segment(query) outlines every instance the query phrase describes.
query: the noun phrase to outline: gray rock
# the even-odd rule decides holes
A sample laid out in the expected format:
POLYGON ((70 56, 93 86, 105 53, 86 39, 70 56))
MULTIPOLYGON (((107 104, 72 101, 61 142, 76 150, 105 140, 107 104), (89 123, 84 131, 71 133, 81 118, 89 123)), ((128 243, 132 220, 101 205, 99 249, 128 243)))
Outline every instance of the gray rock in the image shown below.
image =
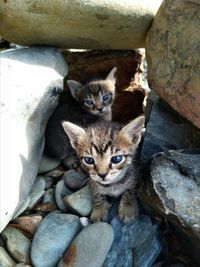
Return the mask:
POLYGON ((16 267, 32 267, 32 265, 30 265, 22 263, 19 263, 14 266, 16 267))
POLYGON ((29 239, 17 229, 9 226, 5 228, 1 234, 6 243, 7 250, 8 250, 13 259, 17 261, 17 262, 26 263, 30 263, 30 249, 31 243, 29 239))
POLYGON ((65 183, 69 188, 73 190, 77 190, 81 188, 86 182, 88 178, 88 176, 86 174, 78 172, 74 170, 70 170, 68 171, 64 174, 62 178, 65 182, 65 183))
POLYGON ((48 3, 41 1, 37 2, 37 6, 27 1, 23 4, 15 5, 12 1, 4 2, 0 2, 0 15, 2 22, 0 26, 0 34, 4 39, 17 44, 26 45, 43 45, 72 48, 103 49, 131 49, 145 46, 145 36, 151 25, 154 15, 162 1, 160 0, 149 1, 145 0, 139 0, 135 1, 123 0, 103 2, 99 0, 93 1, 75 0, 68 2, 57 0, 49 0, 48 3), (44 21, 44 12, 45 14, 45 24, 44 21))
POLYGON ((39 226, 34 236, 32 243, 31 252, 31 256, 32 262, 35 267, 55 267, 60 258, 76 235, 81 230, 81 226, 80 221, 78 217, 74 215, 57 213, 58 212, 52 212, 46 216, 42 222, 39 226))
POLYGON ((46 183, 45 190, 47 190, 53 187, 54 183, 54 178, 49 176, 43 176, 43 177, 45 180, 45 185, 46 183))
POLYGON ((46 155, 43 154, 41 162, 39 168, 38 172, 39 174, 48 172, 54 170, 60 163, 60 161, 55 159, 50 158, 46 155))
POLYGON ((63 180, 61 180, 57 183, 55 191, 55 195, 56 203, 59 209, 63 212, 67 212, 68 209, 67 208, 65 204, 64 203, 63 198, 66 196, 70 195, 72 193, 71 190, 68 189, 63 180))
POLYGON ((53 188, 49 188, 51 189, 46 190, 44 194, 42 199, 42 203, 55 203, 55 189, 53 188))
POLYGON ((30 209, 32 209, 38 202, 44 194, 45 192, 45 185, 46 187, 45 179, 43 177, 39 176, 37 176, 35 181, 31 189, 30 194, 30 201, 28 207, 30 209))
POLYGON ((89 186, 85 186, 85 187, 68 196, 66 196, 63 200, 66 206, 70 209, 78 214, 78 215, 83 216, 87 216, 91 213, 92 209, 92 194, 89 188, 89 186))
POLYGON ((157 231, 155 226, 151 222, 150 218, 147 216, 140 216, 139 219, 132 223, 128 224, 123 224, 116 216, 111 222, 111 226, 113 227, 115 235, 114 241, 110 251, 102 267, 114 267, 112 266, 121 267, 131 267, 134 265, 136 266, 149 267, 153 264, 159 255, 161 251, 161 246, 159 241, 157 237, 157 231))
POLYGON ((155 212, 164 218, 168 218, 172 231, 179 241, 181 245, 198 267, 200 263, 200 215, 200 150, 180 150, 174 151, 172 150, 156 154, 151 161, 149 172, 145 175, 145 179, 141 182, 140 189, 140 197, 143 203, 149 207, 155 212))
POLYGON ((200 148, 200 131, 188 122, 185 120, 166 103, 158 97, 155 93, 151 92, 148 98, 146 110, 147 123, 146 130, 144 137, 141 154, 141 158, 143 161, 147 161, 156 153, 161 152, 166 150, 175 149, 200 148))
POLYGON ((0 266, 3 267, 12 267, 16 266, 16 264, 4 248, 0 246, 0 266))
POLYGON ((63 58, 57 49, 44 47, 32 47, 6 51, 0 53, 0 76, 1 84, 0 88, 1 102, 1 127, 0 131, 1 141, 1 150, 4 156, 0 160, 1 169, 0 178, 0 193, 1 197, 0 222, 0 233, 7 224, 17 212, 27 199, 37 174, 43 150, 44 140, 44 132, 48 118, 55 108, 58 102, 59 91, 63 90, 63 79, 67 72, 67 67, 63 58), (13 137, 13 128, 16 135, 17 139, 13 137), (10 167, 7 166, 9 161, 10 167), (9 196, 9 204, 7 200, 9 196))
POLYGON ((71 244, 66 253, 64 257, 59 261, 58 267, 67 267, 71 266, 76 267, 101 267, 108 253, 113 241, 114 235, 112 227, 109 224, 100 222, 101 223, 95 223, 84 228, 77 236, 71 244))

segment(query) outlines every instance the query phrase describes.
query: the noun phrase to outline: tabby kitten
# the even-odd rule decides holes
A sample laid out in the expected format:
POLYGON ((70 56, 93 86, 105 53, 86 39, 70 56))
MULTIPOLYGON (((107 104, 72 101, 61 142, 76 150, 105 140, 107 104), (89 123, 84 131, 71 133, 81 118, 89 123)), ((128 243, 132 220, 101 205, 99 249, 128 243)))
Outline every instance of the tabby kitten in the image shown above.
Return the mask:
POLYGON ((73 80, 68 80, 67 83, 70 90, 69 91, 67 97, 67 101, 64 105, 59 107, 52 115, 49 120, 46 129, 45 138, 46 142, 45 149, 45 154, 53 158, 56 158, 64 161, 66 168, 75 168, 77 163, 75 153, 69 142, 69 140, 62 127, 61 122, 65 120, 75 123, 84 127, 96 122, 104 120, 111 120, 111 107, 113 102, 115 91, 115 84, 116 80, 115 76, 117 68, 115 66, 110 72, 104 80, 98 80, 92 81, 85 85, 73 80))
POLYGON ((93 195, 93 210, 91 216, 91 221, 98 221, 107 219, 108 210, 110 206, 106 199, 106 195, 113 197, 121 196, 120 202, 118 210, 120 219, 125 222, 129 222, 138 216, 137 194, 138 173, 139 169, 134 160, 134 156, 141 138, 141 134, 144 122, 144 116, 140 116, 122 128, 118 125, 105 122, 85 129, 69 122, 63 122, 63 127, 70 140, 72 146, 80 159, 82 168, 89 174, 90 178, 89 184, 93 195))

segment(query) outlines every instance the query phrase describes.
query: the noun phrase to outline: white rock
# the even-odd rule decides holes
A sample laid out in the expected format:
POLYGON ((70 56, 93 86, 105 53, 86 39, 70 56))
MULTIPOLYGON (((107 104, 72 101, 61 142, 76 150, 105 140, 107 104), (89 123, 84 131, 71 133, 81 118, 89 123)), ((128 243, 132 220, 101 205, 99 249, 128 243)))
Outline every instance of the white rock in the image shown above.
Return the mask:
POLYGON ((37 174, 42 154, 44 142, 44 132, 47 120, 55 108, 58 102, 58 92, 63 89, 63 78, 67 73, 67 65, 59 52, 54 48, 33 47, 7 51, 0 54, 0 84, 1 106, 1 118, 0 141, 1 148, 0 161, 1 168, 0 173, 0 201, 1 205, 0 214, 0 233, 13 216, 20 208, 28 197, 29 193, 37 174))

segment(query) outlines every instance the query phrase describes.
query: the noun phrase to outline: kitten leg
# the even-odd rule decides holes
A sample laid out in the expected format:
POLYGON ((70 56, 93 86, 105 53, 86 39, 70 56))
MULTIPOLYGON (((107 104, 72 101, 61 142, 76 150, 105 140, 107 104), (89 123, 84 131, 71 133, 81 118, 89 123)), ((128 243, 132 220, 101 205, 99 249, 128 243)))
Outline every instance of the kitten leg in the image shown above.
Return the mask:
POLYGON ((108 220, 107 219, 108 211, 110 207, 110 205, 107 201, 105 196, 99 195, 93 195, 93 209, 90 218, 93 222, 104 221, 108 220))
POLYGON ((137 217, 138 217, 139 213, 138 203, 137 202, 137 198, 135 190, 133 190, 129 189, 122 194, 118 209, 119 215, 120 218, 123 222, 128 223, 132 221, 137 217))

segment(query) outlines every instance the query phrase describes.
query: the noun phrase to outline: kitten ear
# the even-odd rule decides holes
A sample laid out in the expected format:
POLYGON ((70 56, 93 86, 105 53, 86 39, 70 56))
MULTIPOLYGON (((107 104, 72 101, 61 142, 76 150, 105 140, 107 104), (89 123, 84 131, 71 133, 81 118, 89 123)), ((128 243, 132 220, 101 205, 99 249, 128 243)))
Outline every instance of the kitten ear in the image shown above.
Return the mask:
POLYGON ((133 144, 135 145, 139 144, 139 143, 141 139, 141 135, 143 127, 145 121, 145 117, 143 116, 139 116, 139 117, 132 121, 130 123, 123 127, 119 133, 120 135, 127 136, 125 137, 132 141, 133 144))
POLYGON ((86 134, 85 130, 79 126, 77 126, 77 125, 70 122, 64 121, 63 123, 62 121, 62 126, 65 132, 68 136, 71 144, 74 149, 76 150, 77 142, 78 140, 81 136, 86 134))
POLYGON ((113 83, 114 86, 116 82, 116 75, 117 67, 114 67, 107 76, 105 80, 107 80, 113 83))
POLYGON ((66 81, 72 95, 76 100, 77 98, 77 93, 82 86, 82 84, 74 80, 68 80, 66 81))

